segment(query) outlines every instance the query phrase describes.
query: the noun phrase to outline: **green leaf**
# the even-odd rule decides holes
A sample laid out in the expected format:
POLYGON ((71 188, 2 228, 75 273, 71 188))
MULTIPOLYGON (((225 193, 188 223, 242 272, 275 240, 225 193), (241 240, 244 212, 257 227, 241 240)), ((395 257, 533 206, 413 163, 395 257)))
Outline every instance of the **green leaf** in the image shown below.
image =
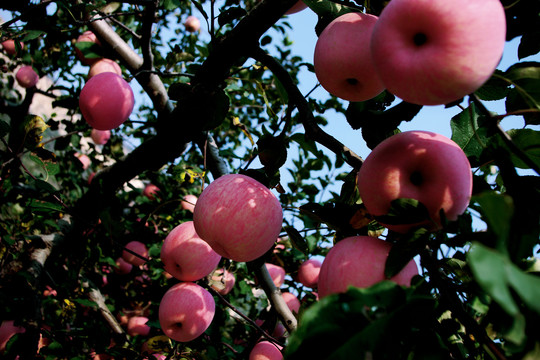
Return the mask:
MULTIPOLYGON (((507 132, 510 137, 511 137, 513 142, 535 163, 540 167, 540 132, 530 129, 512 129, 507 132)), ((522 161, 519 157, 512 153, 512 159, 515 166, 519 168, 526 169, 531 168, 522 161)))
POLYGON ((28 42, 37 38, 43 35, 44 33, 43 31, 39 30, 28 30, 25 35, 20 41, 21 41, 24 43, 28 42))
POLYGON ((102 58, 101 50, 101 46, 93 42, 86 42, 80 41, 82 42, 76 42, 75 47, 79 49, 84 57, 88 59, 97 59, 102 58))
POLYGON ((430 238, 430 232, 423 228, 420 228, 413 232, 402 235, 399 240, 392 247, 389 253, 386 261, 384 274, 386 278, 391 278, 400 272, 415 256, 419 254, 421 250, 425 248, 430 238))
POLYGON ((285 229, 288 235, 292 245, 297 249, 307 256, 309 253, 309 247, 307 242, 306 241, 298 231, 298 230, 291 226, 286 226, 285 229))
POLYGON ((192 3, 203 16, 207 21, 209 18, 209 17, 201 3, 201 2, 193 0, 192 3))
POLYGON ((540 52, 540 30, 535 32, 528 32, 523 34, 521 38, 520 43, 518 47, 518 57, 520 60, 526 57, 534 55, 540 52))
POLYGON ((44 212, 57 211, 63 211, 64 209, 62 205, 55 203, 48 202, 35 199, 32 199, 30 203, 29 204, 30 209, 34 212, 38 212, 40 211, 44 212))
POLYGON ((302 149, 303 149, 310 152, 314 155, 318 157, 319 155, 319 149, 318 151, 316 142, 310 139, 306 138, 305 134, 301 133, 296 133, 291 136, 290 137, 289 139, 298 143, 302 149))
POLYGON ((496 237, 496 244, 492 244, 503 252, 506 248, 508 239, 510 234, 512 216, 513 218, 514 208, 512 198, 508 196, 489 191, 472 197, 471 202, 479 204, 482 218, 488 225, 488 229, 494 233, 496 237))
POLYGON ((237 6, 233 6, 228 8, 224 11, 219 14, 218 17, 218 24, 221 26, 231 23, 235 20, 237 20, 241 18, 247 14, 246 10, 242 8, 237 6))
POLYGON ((382 223, 394 225, 401 224, 413 224, 422 223, 430 219, 429 213, 426 207, 422 203, 415 199, 403 198, 392 200, 390 209, 386 215, 376 216, 376 219, 382 223))
MULTIPOLYGON (((483 86, 474 92, 481 100, 492 101, 504 99, 507 95, 509 91, 509 86, 508 82, 504 80, 499 76, 492 76, 487 82, 482 85, 483 86)), ((503 71, 497 70, 494 72, 499 75, 503 75, 503 71)))
POLYGON ((453 117, 450 124, 452 132, 451 139, 461 147, 465 153, 467 157, 478 160, 485 147, 488 142, 487 130, 485 126, 482 126, 482 119, 479 112, 473 102, 469 107, 453 117))
POLYGON ((10 129, 10 127, 8 123, 2 120, 0 120, 0 138, 2 138, 9 133, 10 129))
POLYGON ((43 180, 35 178, 33 181, 36 188, 47 192, 53 194, 57 192, 57 190, 54 186, 47 182, 43 180))

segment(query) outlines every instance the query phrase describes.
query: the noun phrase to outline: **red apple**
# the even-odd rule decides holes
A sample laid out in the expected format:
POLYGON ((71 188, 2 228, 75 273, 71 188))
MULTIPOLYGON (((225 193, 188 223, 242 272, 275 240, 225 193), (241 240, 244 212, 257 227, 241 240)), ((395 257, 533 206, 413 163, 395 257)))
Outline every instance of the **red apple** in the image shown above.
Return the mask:
POLYGON ((308 259, 299 266, 298 271, 297 277, 299 282, 305 286, 310 288, 314 288, 317 286, 320 270, 322 264, 320 260, 314 259, 308 259))
MULTIPOLYGON (((91 31, 86 31, 77 38, 76 43, 86 42, 90 43, 94 43, 100 46, 101 46, 99 39, 97 39, 96 35, 91 31)), ((94 58, 87 58, 82 54, 81 50, 76 47, 75 48, 75 52, 81 63, 85 65, 90 65, 96 62, 100 59, 100 57, 94 58)))
MULTIPOLYGON (((8 39, 1 43, 5 53, 6 53, 9 55, 14 55, 18 52, 17 51, 14 39, 8 39)), ((19 42, 21 49, 25 48, 24 47, 24 43, 23 42, 19 42)))
MULTIPOLYGON (((353 286, 361 288, 367 288, 381 281, 385 280, 384 272, 387 257, 392 245, 384 240, 368 236, 356 236, 343 239, 335 244, 328 253, 322 264, 319 277, 318 288, 318 292, 320 299, 331 294, 345 292, 349 286, 353 286)), ((402 286, 410 286, 410 282, 413 276, 418 275, 418 269, 415 261, 411 260, 400 273, 389 279, 402 286)))
POLYGON ((289 292, 282 292, 282 297, 284 298, 285 302, 289 308, 292 312, 298 314, 300 309, 301 304, 299 298, 298 300, 297 296, 289 292))
POLYGON ((197 196, 190 194, 184 196, 182 202, 181 200, 181 205, 182 209, 187 210, 191 212, 194 212, 195 205, 197 201, 197 196))
POLYGON ((142 316, 134 316, 130 318, 129 319, 127 323, 127 331, 128 335, 133 336, 139 335, 144 336, 148 335, 150 332, 151 328, 146 323, 150 320, 146 317, 142 316))
POLYGON ((156 185, 152 184, 147 184, 143 190, 142 195, 146 197, 150 200, 154 200, 156 195, 157 195, 160 190, 156 185))
POLYGON ((30 65, 26 65, 19 68, 16 74, 16 78, 17 82, 21 87, 26 88, 30 88, 35 86, 39 80, 39 76, 38 75, 35 71, 30 65))
POLYGON ((322 87, 333 95, 345 100, 358 102, 373 98, 384 90, 384 86, 375 69, 371 55, 370 46, 371 34, 377 20, 377 16, 355 12, 342 15, 332 21, 321 33, 316 43, 314 54, 314 65, 315 73, 322 87))
POLYGON ((212 280, 211 285, 216 291, 222 295, 227 295, 231 291, 235 284, 236 280, 235 275, 231 272, 225 269, 217 269, 212 276, 212 280))
POLYGON ((383 10, 373 32, 371 44, 373 60, 378 73, 388 91, 408 102, 425 105, 447 104, 475 91, 492 75, 502 56, 506 35, 506 22, 504 9, 500 0, 456 0, 452 1, 440 0, 392 0, 383 10))
POLYGON ((83 170, 86 170, 91 164, 91 160, 87 155, 76 152, 74 155, 77 157, 82 164, 83 168, 83 170))
POLYGON ((432 219, 418 224, 393 225, 380 223, 390 229, 399 232, 405 232, 416 226, 423 225, 431 229, 437 229, 441 227, 440 211, 444 210, 446 217, 450 220, 454 220, 465 211, 469 203, 472 192, 472 174, 470 164, 465 154, 459 146, 450 139, 442 135, 425 131, 408 131, 390 137, 381 142, 366 158, 357 176, 358 191, 368 212, 374 216, 387 215, 392 201, 399 198, 409 198, 419 200, 427 209, 432 219))
POLYGON ((118 127, 128 119, 134 107, 134 95, 130 85, 120 75, 110 72, 104 72, 91 77, 84 86, 80 94, 79 101, 79 106, 84 118, 92 128, 100 130, 110 130, 118 127))
POLYGON ((104 58, 98 60, 91 65, 89 70, 87 79, 89 79, 96 75, 100 73, 107 72, 112 72, 118 75, 122 76, 122 70, 118 63, 113 60, 104 58))
POLYGON ((193 218, 196 231, 202 239, 209 243, 216 252, 226 258, 240 262, 254 260, 270 250, 277 238, 281 230, 283 218, 281 206, 277 198, 267 187, 250 177, 237 174, 229 174, 216 179, 206 187, 200 196, 195 207, 193 218))
POLYGON ((163 243, 160 256, 165 270, 179 280, 184 281, 195 281, 203 278, 211 273, 217 266, 221 258, 210 246, 210 245, 199 237, 194 228, 193 221, 188 221, 177 226, 168 234, 163 243))
POLYGON ((162 299, 159 306, 159 319, 160 325, 165 335, 174 340, 181 342, 188 342, 200 336, 210 325, 213 319, 215 312, 215 302, 212 296, 207 290, 196 284, 191 282, 183 282, 172 286, 165 294, 162 299))
POLYGON ((125 260, 121 257, 116 260, 116 265, 115 269, 116 273, 121 274, 127 274, 131 272, 133 265, 125 260))
POLYGON ((281 352, 281 347, 275 344, 268 341, 260 341, 255 345, 251 351, 249 356, 249 360, 283 360, 283 355, 281 352))
POLYGON ((0 353, 4 352, 7 344, 10 339, 14 335, 18 333, 25 333, 25 328, 21 326, 15 325, 13 320, 3 320, 0 326, 0 353))
POLYGON ((288 10, 285 14, 286 15, 290 15, 301 11, 307 8, 308 6, 301 0, 300 0, 288 10))
POLYGON ((191 32, 196 32, 200 30, 200 21, 197 17, 193 16, 188 16, 188 17, 184 23, 184 24, 186 31, 191 32))
MULTIPOLYGON (((125 249, 131 250, 141 256, 147 258, 148 256, 148 250, 145 244, 139 241, 131 241, 125 245, 125 249)), ((133 265, 138 266, 143 265, 146 261, 128 251, 123 250, 122 257, 125 261, 133 265)))
POLYGON ((265 265, 269 273, 269 274, 273 281, 274 285, 278 288, 282 286, 285 280, 286 271, 285 271, 283 267, 273 264, 270 263, 266 263, 265 265))
POLYGON ((111 136, 111 134, 110 130, 102 130, 92 129, 91 133, 91 137, 95 144, 99 145, 103 145, 107 143, 109 140, 111 136))

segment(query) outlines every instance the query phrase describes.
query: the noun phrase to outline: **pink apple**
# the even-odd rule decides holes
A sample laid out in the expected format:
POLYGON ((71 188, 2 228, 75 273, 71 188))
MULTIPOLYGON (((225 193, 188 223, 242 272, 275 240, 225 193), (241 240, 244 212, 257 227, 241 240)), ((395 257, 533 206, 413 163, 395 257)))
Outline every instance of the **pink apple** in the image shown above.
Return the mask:
POLYGON ((282 297, 284 298, 285 302, 289 308, 292 312, 298 314, 300 309, 301 304, 299 298, 298 300, 297 296, 289 292, 282 292, 282 297))
POLYGON ((249 356, 249 360, 283 360, 283 355, 281 352, 281 347, 268 341, 260 341, 255 345, 251 351, 249 356))
POLYGON ((102 130, 92 129, 91 133, 91 137, 95 144, 99 145, 103 145, 107 143, 109 140, 111 136, 111 134, 110 130, 102 130))
POLYGON ((416 226, 423 225, 431 229, 437 229, 441 227, 440 211, 444 210, 446 217, 450 220, 454 220, 465 211, 469 203, 472 192, 472 174, 470 164, 465 154, 459 146, 450 139, 442 135, 425 131, 408 131, 390 137, 381 142, 366 158, 357 176, 358 191, 368 212, 374 216, 387 215, 393 200, 400 198, 409 198, 418 200, 426 207, 432 220, 416 224, 394 225, 380 223, 390 229, 399 232, 405 232, 416 226))
MULTIPOLYGON (((148 256, 148 250, 145 244, 139 241, 131 241, 125 245, 125 249, 131 250, 141 256, 147 258, 148 256)), ((133 265, 138 266, 143 265, 146 261, 128 251, 123 250, 122 257, 125 261, 133 265)))
POLYGON ((271 249, 281 231, 283 216, 281 206, 277 198, 267 187, 250 177, 238 174, 229 174, 216 179, 206 187, 200 196, 195 207, 193 218, 196 231, 202 239, 209 243, 216 252, 226 258, 241 262, 253 260, 261 256, 271 249))
MULTIPOLYGON (((367 288, 381 281, 385 280, 384 272, 387 257, 392 245, 384 240, 368 236, 356 236, 343 239, 335 244, 328 253, 322 264, 319 277, 318 288, 318 292, 320 299, 331 294, 345 292, 349 286, 353 286, 361 288, 367 288)), ((400 273, 389 279, 402 286, 410 286, 410 282, 413 276, 419 274, 415 260, 411 260, 400 273)))
POLYGON ((129 319, 127 323, 127 331, 128 335, 133 336, 139 335, 144 336, 148 335, 150 332, 151 328, 146 323, 150 320, 146 317, 142 316, 134 316, 130 318, 129 319))
POLYGON ((88 169, 91 164, 91 160, 87 155, 76 152, 74 155, 78 158, 82 165, 84 170, 88 169))
POLYGON ((25 328, 21 326, 15 325, 13 320, 3 320, 0 326, 0 353, 4 352, 7 344, 11 337, 18 333, 25 333, 25 328))
POLYGON ((125 260, 121 257, 116 260, 116 265, 115 269, 116 273, 121 274, 126 274, 130 273, 133 267, 133 265, 125 260))
POLYGON ((195 283, 189 282, 183 282, 172 286, 165 294, 162 299, 159 306, 159 319, 160 325, 165 335, 174 340, 182 342, 188 342, 200 336, 210 325, 213 319, 215 312, 215 304, 213 296, 205 289, 195 283))
POLYGON ((268 263, 265 264, 265 265, 271 278, 272 278, 274 285, 278 288, 282 286, 285 280, 286 270, 282 267, 274 264, 268 263))
MULTIPOLYGON (((18 52, 17 51, 14 39, 8 39, 1 43, 5 53, 6 53, 9 55, 14 55, 18 52)), ((21 50, 22 49, 24 48, 24 44, 23 42, 19 42, 21 50)))
POLYGON ((98 74, 104 72, 112 72, 118 75, 122 76, 122 70, 118 63, 113 60, 104 58, 98 60, 91 65, 89 70, 87 80, 98 74))
POLYGON ((231 272, 225 269, 217 269, 212 276, 212 280, 211 285, 216 291, 222 295, 227 295, 231 291, 235 284, 236 280, 235 275, 231 272))
MULTIPOLYGON (((95 34, 91 31, 86 31, 78 37, 76 41, 76 43, 86 42, 90 43, 94 43, 98 45, 101 45, 100 41, 97 38, 95 34)), ((75 52, 81 63, 85 65, 90 65, 94 63, 100 59, 99 57, 95 58, 87 58, 82 54, 81 50, 76 47, 75 48, 75 52)))
POLYGON ((188 16, 188 17, 184 23, 184 24, 186 31, 191 32, 196 32, 200 30, 200 21, 197 17, 193 16, 188 16))
POLYGON ((100 130, 110 130, 118 127, 128 119, 134 107, 134 95, 130 85, 120 75, 110 72, 104 72, 91 77, 84 86, 80 94, 79 101, 79 106, 84 118, 92 128, 100 130))
POLYGON ((39 76, 38 75, 35 71, 30 65, 26 65, 19 68, 16 74, 16 78, 17 82, 21 87, 26 88, 30 88, 35 86, 39 80, 39 76))
POLYGON ((217 266, 221 258, 210 246, 210 245, 199 237, 196 232, 192 220, 181 224, 172 229, 165 239, 162 246, 160 255, 165 270, 179 280, 184 281, 194 281, 202 279, 211 273, 217 266))
POLYGON ((190 194, 184 196, 182 202, 181 200, 181 205, 182 209, 187 210, 191 212, 194 212, 195 205, 197 201, 197 196, 190 194))
POLYGON ((290 15, 301 11, 307 8, 308 6, 301 0, 300 0, 288 10, 285 14, 286 15, 290 15))
POLYGON ((308 259, 299 266, 298 271, 297 277, 299 282, 305 286, 310 288, 314 288, 317 286, 320 270, 322 264, 320 260, 314 259, 308 259))
POLYGON ((383 10, 373 32, 371 46, 373 59, 378 73, 388 91, 408 102, 424 105, 433 105, 449 103, 475 91, 490 77, 501 59, 505 43, 506 31, 505 12, 500 0, 457 0, 453 1, 439 0, 392 0, 383 10))
POLYGON ((158 195, 158 193, 160 190, 156 185, 152 184, 147 184, 143 190, 142 195, 146 197, 150 200, 154 200, 156 195, 158 195))
POLYGON ((339 16, 328 25, 320 35, 316 43, 314 54, 314 65, 315 73, 322 87, 333 95, 345 100, 358 102, 370 99, 381 93, 385 88, 375 70, 370 51, 370 42, 372 31, 377 20, 377 16, 355 12, 339 16))

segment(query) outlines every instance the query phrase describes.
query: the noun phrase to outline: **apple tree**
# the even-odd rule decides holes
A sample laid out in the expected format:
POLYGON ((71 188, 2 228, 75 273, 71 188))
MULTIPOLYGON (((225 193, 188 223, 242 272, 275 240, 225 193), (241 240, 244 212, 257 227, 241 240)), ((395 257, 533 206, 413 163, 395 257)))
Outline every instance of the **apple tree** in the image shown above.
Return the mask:
MULTIPOLYGON (((0 356, 7 359, 257 359, 256 355, 272 359, 530 359, 540 358, 540 267, 538 259, 540 204, 539 158, 540 70, 540 2, 532 0, 421 1, 279 0, 86 0, 2 1, 0 99, 0 356), (417 154, 398 149, 368 167, 367 159, 409 124, 414 126, 423 107, 438 104, 438 121, 450 124, 452 148, 464 156, 460 164, 437 142, 428 164, 417 154), (370 16, 370 25, 343 27, 318 51, 326 60, 321 66, 294 47, 294 11, 314 12, 319 20, 312 31, 322 39, 340 16, 358 20, 370 16), (214 249, 212 271, 189 281, 172 276, 181 268, 200 268, 210 262, 192 247, 162 255, 163 242, 174 228, 190 222, 214 249), (233 248, 255 257, 246 261, 222 254, 207 234, 214 230, 225 243, 273 224, 270 242, 236 241, 233 248), (341 79, 348 94, 371 80, 385 85, 362 100, 313 93, 351 69, 358 72, 341 79), (250 178, 254 186, 237 189, 230 184, 216 192, 228 195, 223 203, 196 202, 215 181, 229 174, 250 178), (437 190, 399 192, 381 213, 367 198, 381 199, 398 186, 379 176, 389 169, 404 179, 402 186, 436 185, 437 190), (345 119, 369 155, 364 159, 328 131, 336 117, 345 119), (505 41, 518 40, 516 64, 496 70, 505 41), (268 198, 275 197, 283 219, 268 220, 268 198), (337 253, 332 250, 368 238, 374 244, 337 253), (341 287, 318 296, 318 273, 326 288, 341 287), (459 211, 451 210, 459 191, 465 202, 459 211), (414 53, 440 43, 451 44, 450 48, 414 53), (404 163, 414 162, 418 168, 406 176, 404 163), (400 38, 409 39, 409 55, 398 44, 400 38), (429 8, 436 8, 439 14, 415 18, 429 8), (309 82, 303 73, 316 74, 321 84, 309 82), (450 189, 445 205, 432 204, 450 189), (251 196, 253 189, 265 189, 264 195, 251 196), (441 80, 437 66, 449 72, 441 80), (507 118, 514 119, 512 129, 505 126, 507 118)), ((200 238, 192 229, 186 241, 200 238)))

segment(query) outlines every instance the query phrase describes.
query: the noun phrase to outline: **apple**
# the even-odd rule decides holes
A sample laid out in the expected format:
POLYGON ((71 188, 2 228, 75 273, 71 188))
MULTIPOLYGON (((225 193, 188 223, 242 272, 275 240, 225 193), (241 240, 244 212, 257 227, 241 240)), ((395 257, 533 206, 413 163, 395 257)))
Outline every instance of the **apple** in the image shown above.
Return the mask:
POLYGON ((281 352, 281 347, 275 344, 265 340, 259 342, 255 345, 251 351, 249 356, 249 360, 283 360, 283 355, 281 352))
POLYGON ((318 280, 321 266, 322 262, 316 259, 308 259, 301 264, 298 269, 297 280, 305 286, 311 288, 316 288, 318 280))
MULTIPOLYGON (((85 31, 77 38, 76 43, 86 42, 90 43, 94 43, 98 45, 98 46, 102 46, 99 40, 96 36, 92 31, 85 31)), ((87 58, 82 54, 81 50, 76 47, 75 48, 75 52, 78 58, 82 64, 87 65, 91 65, 96 62, 100 59, 100 57, 92 58, 87 58)))
MULTIPOLYGON (((14 39, 10 39, 3 41, 1 44, 5 53, 9 55, 14 55, 18 52, 17 51, 14 39)), ((21 50, 22 49, 24 48, 24 44, 23 42, 19 42, 21 50)))
POLYGON ((384 90, 384 86, 375 69, 371 55, 370 46, 371 34, 377 20, 377 16, 355 12, 342 15, 333 20, 321 33, 316 43, 313 61, 315 73, 322 87, 335 96, 345 100, 357 102, 370 99, 378 95, 384 90))
POLYGON ((89 125, 93 128, 100 130, 110 130, 118 127, 128 119, 134 107, 134 95, 130 86, 120 75, 110 72, 104 72, 96 75, 87 81, 80 93, 79 102, 79 106, 83 116, 89 125))
POLYGON ((25 328, 21 326, 15 325, 13 320, 3 320, 0 326, 0 353, 4 352, 7 344, 11 337, 18 333, 25 333, 25 328))
MULTIPOLYGON (((323 262, 320 270, 318 286, 318 294, 321 299, 330 294, 346 292, 347 288, 351 286, 362 288, 366 288, 386 279, 384 273, 386 261, 392 244, 384 240, 378 238, 367 236, 354 236, 343 239, 335 244, 329 251, 323 262)), ((418 274, 418 269, 416 263, 413 258, 396 276, 389 279, 402 286, 410 286, 410 282, 413 277, 418 274)))
POLYGON ((388 91, 408 102, 424 105, 446 104, 457 100, 479 88, 492 74, 501 59, 505 43, 506 33, 506 21, 504 9, 500 0, 457 0, 453 1, 439 0, 392 0, 383 10, 373 32, 371 43, 371 51, 376 70, 388 91))
POLYGON ((290 15, 301 11, 307 8, 308 6, 301 0, 300 0, 289 9, 285 14, 286 15, 290 15))
POLYGON ((197 201, 197 196, 190 194, 184 196, 182 202, 181 200, 181 205, 182 209, 187 210, 193 213, 194 211, 195 205, 197 201))
POLYGON ((89 79, 96 75, 100 73, 107 72, 112 72, 118 75, 122 76, 122 70, 118 63, 113 60, 105 58, 102 58, 93 63, 90 67, 89 70, 87 79, 89 79))
POLYGON ((213 274, 211 280, 211 285, 216 291, 222 295, 227 295, 231 291, 235 284, 236 280, 235 275, 231 272, 225 269, 217 269, 213 274))
POLYGON ((38 75, 35 71, 30 65, 26 65, 19 68, 16 74, 16 80, 19 85, 24 88, 30 88, 35 86, 39 80, 39 76, 38 75))
POLYGON ((431 219, 417 224, 403 224, 395 225, 380 223, 389 229, 398 232, 406 232, 410 229, 417 226, 425 226, 429 229, 441 229, 440 211, 444 210, 445 216, 452 221, 465 211, 469 203, 472 192, 472 176, 471 167, 466 155, 460 147, 450 139, 442 135, 426 131, 407 131, 389 137, 376 146, 366 158, 357 175, 357 183, 359 194, 367 210, 371 215, 378 216, 387 214, 393 200, 400 198, 416 199, 426 207, 431 219))
POLYGON ((215 312, 215 302, 213 297, 207 290, 196 284, 191 282, 183 282, 174 285, 165 293, 160 302, 158 311, 160 325, 165 335, 174 340, 181 342, 188 342, 200 336, 210 325, 213 319, 215 312))
POLYGON ((91 160, 87 155, 76 152, 74 155, 78 158, 81 163, 83 167, 83 171, 84 170, 88 169, 91 164, 91 160))
POLYGON ((121 257, 117 259, 116 260, 116 265, 115 269, 116 273, 121 274, 126 274, 130 273, 133 267, 133 265, 125 260, 121 257))
POLYGON ((200 30, 200 21, 197 17, 193 16, 188 16, 184 23, 184 24, 186 31, 191 32, 196 32, 200 30))
POLYGON ((282 296, 284 299, 286 304, 292 312, 298 314, 300 309, 301 304, 299 298, 298 300, 297 296, 289 292, 282 292, 282 296))
POLYGON ((147 184, 143 190, 142 195, 146 197, 150 200, 154 200, 156 195, 157 195, 160 190, 156 185, 152 184, 147 184))
POLYGON ((104 130, 92 129, 91 133, 91 137, 95 144, 99 145, 103 145, 107 143, 109 140, 111 136, 111 131, 109 130, 104 130))
POLYGON ((194 281, 202 279, 211 273, 217 266, 222 257, 210 247, 210 245, 199 237, 196 232, 192 221, 187 221, 175 227, 166 237, 162 245, 160 256, 165 270, 179 280, 184 281, 194 281))
MULTIPOLYGON (((130 242, 125 245, 125 249, 130 250, 146 258, 148 257, 148 250, 145 244, 139 241, 134 240, 130 242)), ((138 266, 142 265, 147 261, 135 255, 129 252, 130 251, 123 250, 122 257, 125 261, 133 265, 138 266)))
POLYGON ((133 336, 139 335, 144 336, 148 335, 149 334, 151 329, 149 325, 145 324, 150 320, 146 317, 142 316, 132 316, 134 317, 130 317, 128 321, 126 326, 128 335, 133 336))
POLYGON ((273 264, 269 263, 265 263, 265 265, 272 280, 275 286, 278 288, 282 286, 284 282, 285 278, 286 272, 283 267, 273 264))
POLYGON ((229 174, 216 179, 206 187, 198 199, 194 210, 193 219, 196 232, 221 256, 239 262, 251 261, 261 256, 271 249, 281 230, 283 218, 282 208, 277 198, 267 187, 250 177, 238 174, 229 174))

